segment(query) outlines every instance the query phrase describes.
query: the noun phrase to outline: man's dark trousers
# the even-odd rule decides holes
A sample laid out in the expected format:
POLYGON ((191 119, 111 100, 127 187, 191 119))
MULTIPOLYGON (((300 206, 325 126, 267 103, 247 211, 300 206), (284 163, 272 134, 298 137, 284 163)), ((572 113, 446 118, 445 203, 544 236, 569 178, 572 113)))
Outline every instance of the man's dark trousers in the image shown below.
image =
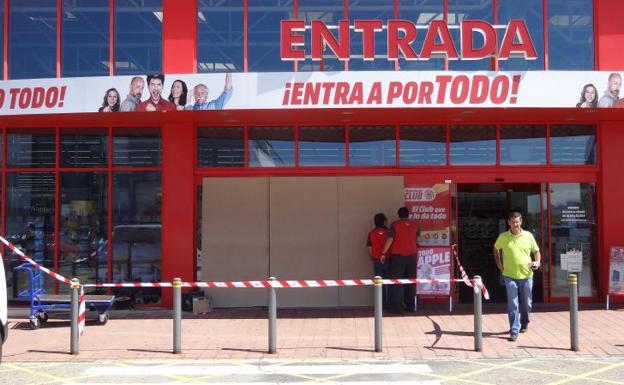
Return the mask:
MULTIPOLYGON (((378 260, 373 261, 374 276, 379 276, 385 279, 389 278, 389 261, 382 263, 378 260)), ((389 302, 388 285, 382 285, 382 299, 383 309, 387 309, 389 306, 389 302)))
MULTIPOLYGON (((404 306, 406 311, 411 312, 415 311, 415 304, 414 300, 415 296, 415 285, 411 284, 406 285, 392 285, 390 293, 390 304, 391 310, 395 313, 402 313, 404 306)), ((413 255, 404 256, 396 255, 391 255, 390 272, 390 278, 396 279, 407 278, 416 278, 416 257, 413 255)))

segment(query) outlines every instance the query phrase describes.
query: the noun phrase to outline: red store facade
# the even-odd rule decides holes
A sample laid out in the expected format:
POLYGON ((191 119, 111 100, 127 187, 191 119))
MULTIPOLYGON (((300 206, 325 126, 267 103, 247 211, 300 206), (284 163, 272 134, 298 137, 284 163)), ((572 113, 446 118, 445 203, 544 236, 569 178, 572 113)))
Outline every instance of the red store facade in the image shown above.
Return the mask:
MULTIPOLYGON (((526 228, 535 233, 544 255, 544 265, 536 282, 536 301, 555 302, 566 300, 566 274, 559 255, 571 250, 582 250, 581 300, 603 302, 609 287, 609 249, 624 244, 618 223, 623 214, 624 179, 618 170, 624 162, 624 115, 620 109, 563 107, 556 103, 539 107, 529 104, 476 107, 472 104, 407 107, 334 105, 328 109, 280 99, 274 107, 263 108, 262 91, 281 88, 269 71, 322 77, 334 70, 339 81, 351 82, 349 75, 364 69, 369 81, 396 73, 423 70, 459 74, 474 71, 535 71, 544 79, 558 71, 589 71, 603 83, 593 83, 602 96, 611 72, 621 72, 623 37, 618 16, 624 11, 624 4, 614 0, 587 1, 589 12, 570 11, 567 39, 575 37, 574 22, 591 26, 592 37, 586 41, 592 56, 591 67, 559 67, 560 61, 577 62, 552 42, 566 18, 553 16, 555 0, 539 0, 542 9, 537 37, 532 22, 527 22, 539 58, 524 67, 517 58, 503 62, 495 56, 473 61, 464 69, 461 60, 432 59, 422 68, 404 60, 389 61, 376 54, 370 65, 356 55, 362 44, 352 31, 351 56, 339 61, 327 47, 322 60, 280 60, 280 19, 320 19, 332 26, 337 19, 409 18, 402 10, 417 6, 405 1, 389 1, 376 15, 357 14, 358 2, 333 2, 342 4, 342 16, 326 19, 306 1, 278 2, 265 7, 253 1, 228 2, 224 15, 240 18, 226 26, 233 39, 216 44, 217 51, 240 50, 239 63, 205 59, 214 48, 202 38, 202 32, 216 39, 221 35, 201 29, 211 9, 221 7, 209 1, 165 1, 143 5, 162 27, 160 63, 136 68, 119 50, 122 5, 114 0, 105 3, 109 33, 104 73, 70 75, 64 64, 71 60, 63 41, 72 2, 54 0, 57 14, 52 72, 59 84, 68 76, 107 76, 165 74, 163 95, 168 94, 174 78, 209 72, 233 72, 234 99, 251 89, 257 91, 241 109, 232 98, 231 108, 202 111, 111 113, 58 111, 2 115, 2 193, 0 233, 61 274, 79 276, 86 281, 171 281, 263 279, 270 276, 287 279, 367 278, 371 273, 364 242, 375 212, 382 211, 391 219, 403 201, 406 179, 424 185, 449 185, 451 238, 469 275, 482 274, 495 302, 504 300, 504 287, 499 284, 491 254, 493 239, 504 227, 504 213, 510 210, 522 210, 526 228)), ((309 294, 283 293, 280 306, 365 306, 371 302, 367 291, 333 288, 309 294)), ((28 82, 43 76, 11 76, 20 72, 11 59, 33 60, 12 51, 11 24, 13 1, 4 0, 4 80, 28 82)), ((212 291, 216 307, 265 305, 265 293, 212 291)), ((463 16, 503 25, 506 1, 495 0, 482 4, 486 14, 463 16)), ((135 293, 135 302, 170 305, 170 291, 135 293)), ((462 12, 454 10, 452 0, 440 0, 439 19, 454 26, 462 12)), ((23 284, 17 274, 8 278, 15 298, 23 284)), ((123 100, 129 83, 125 77, 117 95, 123 100)), ((531 93, 558 93, 557 89, 537 87, 531 93)), ((458 289, 459 301, 471 301, 470 296, 458 289)), ((49 290, 64 290, 50 280, 49 290)), ((209 99, 221 91, 211 86, 209 99)), ((7 259, 7 273, 16 261, 7 259)), ((383 57, 387 47, 376 45, 383 57)), ((450 29, 451 38, 456 39, 457 29, 450 29)), ((579 91, 567 99, 578 101, 579 91)), ((149 97, 147 83, 142 98, 149 97)))

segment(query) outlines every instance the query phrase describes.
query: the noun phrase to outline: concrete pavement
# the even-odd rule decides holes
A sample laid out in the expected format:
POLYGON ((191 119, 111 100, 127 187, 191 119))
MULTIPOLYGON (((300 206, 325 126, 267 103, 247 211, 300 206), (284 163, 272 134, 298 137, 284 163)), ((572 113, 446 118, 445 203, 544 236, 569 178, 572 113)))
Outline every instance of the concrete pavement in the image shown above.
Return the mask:
POLYGON ((80 355, 69 355, 70 340, 69 321, 53 317, 38 330, 29 330, 26 309, 11 309, 9 339, 4 347, 4 362, 69 361, 158 359, 178 358, 185 359, 331 359, 357 360, 378 359, 392 360, 445 358, 450 359, 480 358, 581 357, 624 356, 624 308, 620 305, 608 311, 599 305, 581 305, 580 321, 580 352, 570 351, 569 313, 563 306, 537 304, 528 333, 521 335, 517 342, 508 342, 507 317, 502 304, 488 304, 484 306, 483 327, 483 352, 474 352, 472 306, 463 305, 449 313, 447 309, 424 306, 417 313, 400 316, 385 316, 383 323, 383 352, 374 353, 374 322, 372 309, 330 309, 278 310, 277 333, 277 354, 268 354, 267 309, 218 309, 201 316, 185 313, 182 325, 182 353, 176 356, 171 353, 173 344, 171 311, 163 309, 148 309, 112 311, 110 321, 105 325, 97 325, 93 319, 88 322, 85 334, 80 340, 80 355))

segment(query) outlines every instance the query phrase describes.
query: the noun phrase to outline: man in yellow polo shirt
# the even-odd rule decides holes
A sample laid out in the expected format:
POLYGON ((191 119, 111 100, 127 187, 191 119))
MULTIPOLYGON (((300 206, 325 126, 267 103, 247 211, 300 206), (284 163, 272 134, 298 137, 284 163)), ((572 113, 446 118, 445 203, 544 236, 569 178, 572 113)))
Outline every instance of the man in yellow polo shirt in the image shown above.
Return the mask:
POLYGON ((509 341, 516 341, 519 333, 523 333, 528 330, 529 316, 532 306, 533 270, 539 269, 541 256, 536 241, 531 233, 521 228, 522 222, 522 214, 514 211, 507 216, 507 222, 509 226, 509 230, 499 235, 494 246, 494 257, 496 265, 503 275, 507 296, 507 306, 510 328, 510 334, 509 341), (501 264, 500 251, 502 250, 503 260, 501 264))

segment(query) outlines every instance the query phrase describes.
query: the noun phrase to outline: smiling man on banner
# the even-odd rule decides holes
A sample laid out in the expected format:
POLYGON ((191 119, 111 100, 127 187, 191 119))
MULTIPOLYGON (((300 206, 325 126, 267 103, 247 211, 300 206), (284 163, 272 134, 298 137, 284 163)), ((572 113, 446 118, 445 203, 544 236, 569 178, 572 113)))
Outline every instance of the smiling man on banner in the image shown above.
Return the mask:
POLYGON ((175 111, 176 107, 173 103, 167 100, 162 97, 162 92, 165 78, 164 74, 155 74, 147 76, 148 89, 151 96, 146 100, 138 104, 135 111, 175 111))

